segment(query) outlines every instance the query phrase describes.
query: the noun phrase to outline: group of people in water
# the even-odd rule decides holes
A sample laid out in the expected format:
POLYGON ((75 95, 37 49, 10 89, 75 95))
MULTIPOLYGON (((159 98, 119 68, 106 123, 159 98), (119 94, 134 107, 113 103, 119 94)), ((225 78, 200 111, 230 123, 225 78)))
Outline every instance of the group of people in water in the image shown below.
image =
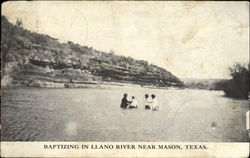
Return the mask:
MULTIPOLYGON (((136 96, 132 96, 132 100, 129 101, 127 98, 128 96, 129 95, 125 93, 121 101, 121 105, 120 107, 124 109, 129 109, 138 108, 138 102, 135 97, 136 96)), ((152 109, 154 111, 159 109, 158 100, 157 102, 156 95, 152 94, 151 97, 147 94, 145 94, 145 104, 144 102, 145 109, 152 109)))

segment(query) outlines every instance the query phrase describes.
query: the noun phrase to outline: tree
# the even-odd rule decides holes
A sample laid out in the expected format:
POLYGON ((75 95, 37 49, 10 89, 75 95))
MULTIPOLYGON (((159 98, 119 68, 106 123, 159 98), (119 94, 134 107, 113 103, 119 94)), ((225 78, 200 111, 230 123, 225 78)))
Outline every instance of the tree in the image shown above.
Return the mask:
POLYGON ((15 25, 18 27, 22 27, 23 25, 22 19, 17 19, 15 25))
POLYGON ((223 89, 226 95, 233 98, 238 98, 247 99, 248 97, 248 93, 250 88, 249 85, 250 77, 250 73, 249 69, 250 65, 248 63, 248 66, 242 64, 236 63, 236 64, 229 68, 230 74, 232 77, 232 79, 227 82, 224 87, 224 89, 223 89))

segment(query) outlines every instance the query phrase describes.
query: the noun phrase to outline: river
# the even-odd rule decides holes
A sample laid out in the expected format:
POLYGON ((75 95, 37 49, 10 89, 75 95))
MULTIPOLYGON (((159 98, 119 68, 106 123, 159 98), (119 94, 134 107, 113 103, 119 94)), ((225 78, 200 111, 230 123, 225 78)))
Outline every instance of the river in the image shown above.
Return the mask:
POLYGON ((1 112, 1 137, 2 141, 152 141, 179 142, 183 141, 192 142, 248 142, 246 126, 246 112, 249 108, 249 100, 238 100, 224 97, 223 91, 193 90, 189 89, 175 90, 151 89, 136 87, 96 89, 56 89, 22 88, 2 89, 1 112), (132 94, 136 97, 139 103, 139 109, 128 109, 124 110, 120 108, 120 103, 124 93, 128 93, 130 99, 132 94), (155 94, 160 104, 159 111, 144 110, 144 96, 146 93, 151 94, 155 94))

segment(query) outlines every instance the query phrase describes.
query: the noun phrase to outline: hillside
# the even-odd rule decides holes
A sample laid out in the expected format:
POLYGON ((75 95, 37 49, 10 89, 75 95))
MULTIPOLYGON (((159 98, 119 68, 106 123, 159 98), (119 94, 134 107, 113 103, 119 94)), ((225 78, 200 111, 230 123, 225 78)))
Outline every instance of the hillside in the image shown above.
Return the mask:
POLYGON ((146 61, 140 60, 136 60, 130 57, 119 56, 114 54, 95 50, 91 47, 83 46, 69 41, 66 43, 61 43, 56 39, 47 35, 35 33, 22 28, 22 23, 19 21, 14 25, 9 22, 3 15, 1 18, 1 29, 2 57, 1 61, 2 81, 1 80, 2 86, 14 85, 33 86, 41 87, 44 84, 48 84, 52 86, 57 83, 65 83, 70 80, 71 82, 84 83, 119 82, 140 84, 141 86, 145 85, 165 87, 174 86, 183 86, 183 84, 178 78, 168 71, 155 65, 150 64, 146 61))

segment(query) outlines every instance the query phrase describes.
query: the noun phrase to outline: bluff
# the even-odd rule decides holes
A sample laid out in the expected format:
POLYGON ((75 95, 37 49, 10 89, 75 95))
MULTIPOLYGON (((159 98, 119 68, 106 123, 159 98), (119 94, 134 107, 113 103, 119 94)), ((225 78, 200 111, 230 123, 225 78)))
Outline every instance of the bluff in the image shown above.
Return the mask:
POLYGON ((135 84, 164 87, 174 86, 178 87, 183 86, 183 83, 175 76, 170 72, 162 68, 142 60, 136 60, 130 57, 120 56, 110 52, 111 53, 96 50, 91 47, 83 46, 69 41, 66 43, 61 43, 57 39, 44 34, 40 34, 24 29, 21 22, 19 21, 15 24, 10 23, 6 18, 2 16, 1 21, 2 38, 1 39, 2 46, 1 51, 2 55, 1 60, 2 76, 1 80, 2 86, 13 85, 36 86, 41 87, 41 82, 52 83, 65 83, 69 81, 94 83, 111 82, 135 83, 135 84))

